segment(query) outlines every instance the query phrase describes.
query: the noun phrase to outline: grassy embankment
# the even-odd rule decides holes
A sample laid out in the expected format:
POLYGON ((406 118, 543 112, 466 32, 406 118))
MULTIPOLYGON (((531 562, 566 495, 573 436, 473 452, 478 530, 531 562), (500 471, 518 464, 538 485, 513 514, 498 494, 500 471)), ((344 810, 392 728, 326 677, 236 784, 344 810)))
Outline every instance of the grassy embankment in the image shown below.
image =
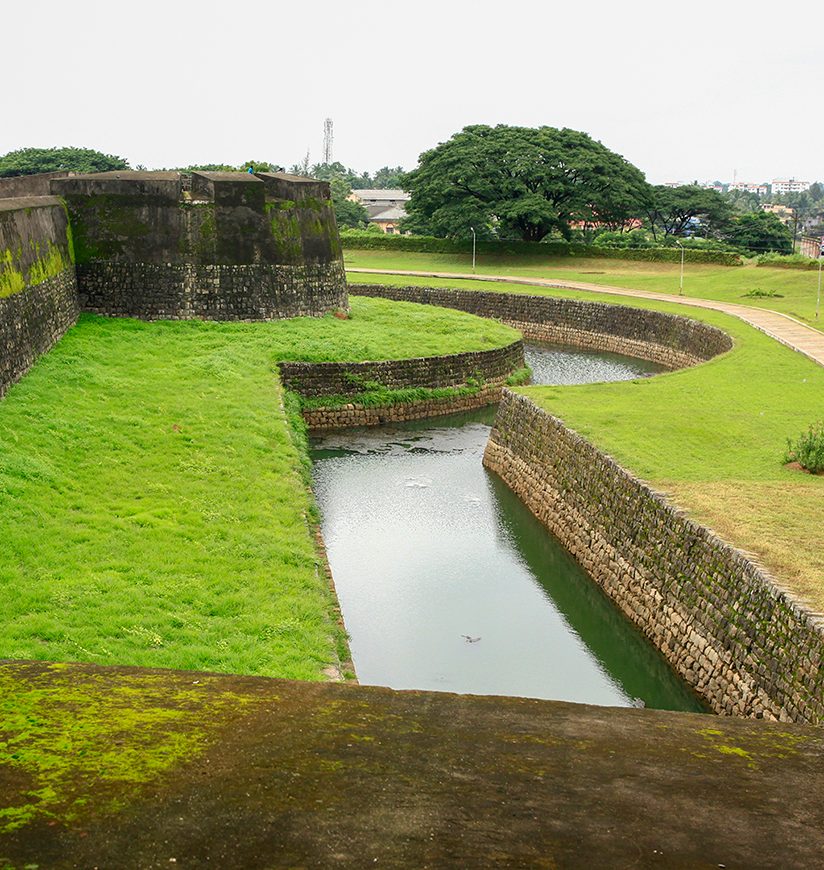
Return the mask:
POLYGON ((274 370, 278 359, 359 360, 409 357, 489 348, 511 342, 518 333, 492 322, 445 310, 354 298, 352 320, 306 318, 265 324, 181 322, 146 323, 86 316, 0 403, 0 658, 27 658, 196 669, 314 679, 345 653, 345 640, 334 619, 335 602, 319 566, 313 538, 313 502, 301 473, 301 457, 290 432, 274 370))
POLYGON ((357 281, 470 287, 475 289, 542 294, 645 307, 697 317, 723 329, 734 337, 736 346, 730 353, 697 367, 638 381, 570 387, 528 387, 523 392, 616 458, 624 466, 667 493, 698 520, 738 546, 757 555, 761 562, 789 587, 819 610, 824 611, 824 548, 820 547, 824 522, 824 480, 783 467, 786 438, 798 436, 811 422, 824 418, 824 368, 732 317, 716 312, 618 296, 471 281, 359 275, 357 281))
MULTIPOLYGON (((685 268, 684 295, 771 309, 791 316, 817 328, 824 329, 824 312, 820 321, 814 320, 818 275, 816 270, 797 270, 749 265, 734 267, 688 263, 685 268), (777 295, 747 295, 752 293, 777 295)), ((493 256, 485 255, 477 260, 477 272, 493 275, 506 275, 586 282, 648 291, 678 294, 680 269, 678 264, 564 257, 493 256)), ((351 267, 429 271, 471 272, 471 257, 453 254, 427 254, 372 250, 345 250, 346 266, 351 267)))

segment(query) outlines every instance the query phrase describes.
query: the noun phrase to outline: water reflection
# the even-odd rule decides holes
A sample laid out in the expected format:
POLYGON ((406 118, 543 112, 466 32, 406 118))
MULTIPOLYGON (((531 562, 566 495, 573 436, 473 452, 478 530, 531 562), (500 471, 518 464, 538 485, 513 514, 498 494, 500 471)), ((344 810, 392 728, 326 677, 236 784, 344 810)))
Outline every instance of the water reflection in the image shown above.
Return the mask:
POLYGON ((515 695, 627 706, 640 699, 649 706, 696 711, 700 705, 660 657, 499 479, 482 469, 481 460, 495 409, 477 412, 395 426, 332 433, 313 440, 314 486, 323 517, 323 531, 351 644, 355 666, 361 683, 471 693, 515 695))

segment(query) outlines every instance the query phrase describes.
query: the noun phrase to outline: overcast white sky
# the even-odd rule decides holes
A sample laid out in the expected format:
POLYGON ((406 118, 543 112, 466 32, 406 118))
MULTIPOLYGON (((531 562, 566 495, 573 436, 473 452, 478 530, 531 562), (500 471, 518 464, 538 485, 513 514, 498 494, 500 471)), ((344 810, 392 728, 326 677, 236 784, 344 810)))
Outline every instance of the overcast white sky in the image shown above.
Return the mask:
POLYGON ((0 154, 24 146, 79 145, 118 154, 150 168, 254 159, 292 165, 310 149, 313 162, 320 160, 324 117, 334 119, 334 158, 357 169, 372 171, 384 165, 414 166, 420 153, 471 123, 566 126, 587 132, 637 165, 653 181, 708 179, 770 180, 777 176, 824 180, 824 7, 810 0, 783 4, 716 0, 688 2, 552 2, 441 0, 318 2, 147 0, 135 3, 90 0, 7 2, 0 4, 0 66, 3 76, 0 154))

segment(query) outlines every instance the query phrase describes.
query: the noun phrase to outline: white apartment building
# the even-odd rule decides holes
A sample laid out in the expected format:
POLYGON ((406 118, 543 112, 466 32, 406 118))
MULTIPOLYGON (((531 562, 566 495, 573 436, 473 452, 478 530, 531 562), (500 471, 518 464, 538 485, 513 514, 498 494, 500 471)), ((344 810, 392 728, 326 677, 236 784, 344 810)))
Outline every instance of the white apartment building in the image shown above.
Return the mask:
POLYGON ((728 185, 728 190, 733 190, 744 191, 757 194, 759 196, 766 196, 769 192, 769 186, 765 183, 760 184, 747 182, 736 181, 728 185))
POLYGON ((810 188, 811 183, 794 179, 782 180, 776 179, 772 181, 772 195, 791 193, 798 193, 806 191, 810 188))

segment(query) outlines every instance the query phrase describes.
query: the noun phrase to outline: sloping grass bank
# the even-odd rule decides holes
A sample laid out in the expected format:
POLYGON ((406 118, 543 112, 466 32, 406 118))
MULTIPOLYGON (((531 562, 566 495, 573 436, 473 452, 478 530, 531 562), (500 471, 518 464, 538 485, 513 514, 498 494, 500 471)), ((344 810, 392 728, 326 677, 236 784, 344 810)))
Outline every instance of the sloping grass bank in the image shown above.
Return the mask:
POLYGON ((717 312, 619 296, 472 281, 360 275, 356 279, 365 283, 402 283, 465 287, 487 291, 532 293, 650 308, 702 319, 728 332, 736 340, 733 351, 698 367, 636 381, 568 387, 527 387, 520 390, 608 453, 628 469, 669 494, 675 502, 737 546, 752 553, 785 584, 820 611, 824 611, 824 549, 821 544, 824 521, 824 477, 813 477, 783 466, 786 438, 798 436, 810 423, 824 417, 824 368, 735 318, 717 312))
POLYGON ((137 321, 86 316, 0 403, 0 658, 26 658, 195 669, 313 679, 345 654, 345 639, 334 618, 335 600, 319 567, 313 536, 313 503, 300 472, 301 458, 288 428, 274 366, 279 359, 370 360, 467 351, 505 345, 518 336, 511 329, 457 312, 353 297, 351 320, 309 318, 265 324, 137 321))
MULTIPOLYGON (((815 321, 815 308, 818 276, 816 271, 804 271, 748 265, 736 267, 687 263, 685 268, 684 295, 771 309, 794 317, 816 328, 824 329, 824 320, 815 321)), ((485 256, 477 261, 478 273, 577 281, 657 292, 679 294, 680 268, 677 263, 654 263, 572 257, 485 256)), ((471 275, 471 258, 464 255, 441 255, 369 250, 345 250, 346 267, 434 271, 464 272, 471 275)), ((522 288, 521 292, 539 292, 534 288, 522 288)), ((352 275, 351 280, 360 280, 361 276, 352 275)))

